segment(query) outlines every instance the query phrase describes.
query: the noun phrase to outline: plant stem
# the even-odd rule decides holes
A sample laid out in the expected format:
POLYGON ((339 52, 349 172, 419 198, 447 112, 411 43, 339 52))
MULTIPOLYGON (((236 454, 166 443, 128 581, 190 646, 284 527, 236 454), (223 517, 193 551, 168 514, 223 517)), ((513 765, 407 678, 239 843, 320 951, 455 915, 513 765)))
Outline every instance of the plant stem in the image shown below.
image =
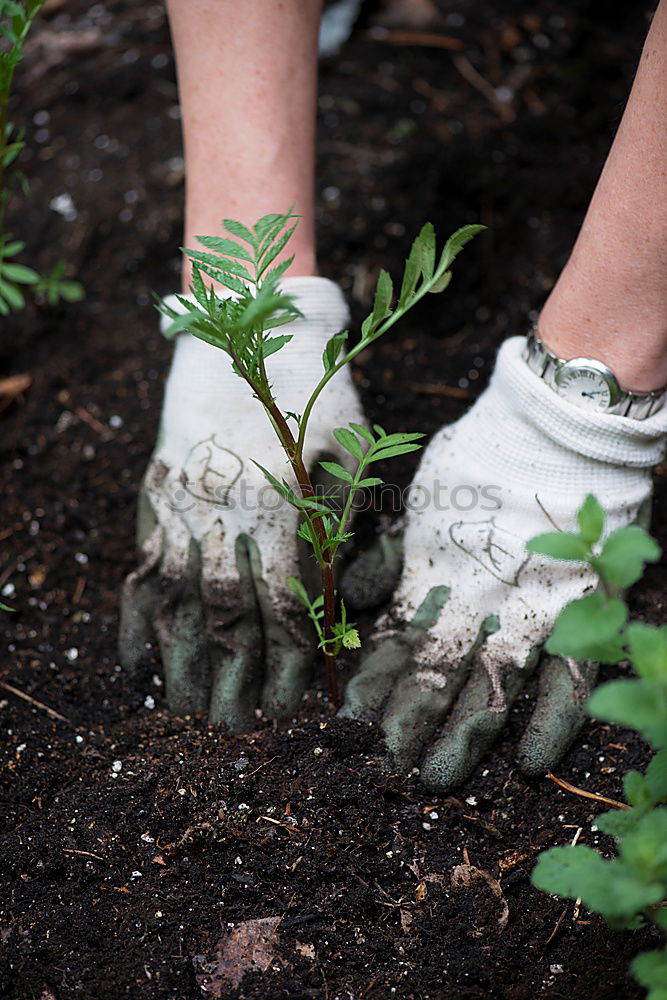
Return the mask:
MULTIPOLYGON (((323 622, 324 644, 323 648, 329 697, 334 707, 338 707, 339 701, 336 660, 336 656, 333 651, 335 638, 334 629, 336 615, 335 596, 335 588, 332 562, 333 554, 332 549, 325 549, 326 535, 321 515, 312 517, 311 523, 317 536, 322 557, 318 558, 324 601, 324 618, 323 622)), ((285 418, 272 398, 262 402, 270 418, 296 477, 302 499, 315 499, 316 495, 309 475, 302 458, 302 453, 285 418)))
POLYGON ((324 634, 325 644, 323 649, 329 697, 334 708, 339 708, 339 699, 337 675, 336 655, 333 651, 334 635, 333 629, 336 615, 335 600, 335 589, 332 563, 327 558, 320 568, 324 601, 324 634))

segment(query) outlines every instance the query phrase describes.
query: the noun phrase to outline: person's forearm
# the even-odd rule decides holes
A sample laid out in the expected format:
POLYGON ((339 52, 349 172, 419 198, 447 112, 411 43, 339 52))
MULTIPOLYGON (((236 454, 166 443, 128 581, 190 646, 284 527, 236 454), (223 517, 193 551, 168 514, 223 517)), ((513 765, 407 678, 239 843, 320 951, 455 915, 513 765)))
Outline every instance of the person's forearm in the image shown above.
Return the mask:
MULTIPOLYGON (((317 35, 322 0, 255 0, 251 3, 240 3, 235 0, 168 0, 169 17, 176 55, 185 147, 186 173, 185 247, 197 249, 195 235, 219 235, 223 218, 233 218, 250 225, 265 213, 286 211, 293 203, 302 217, 289 249, 296 256, 289 273, 296 275, 316 274, 313 196, 316 89, 317 75, 317 35)), ((182 278, 186 289, 190 276, 187 267, 182 278)))
POLYGON ((624 388, 646 392, 667 385, 667 0, 661 0, 645 44, 629 101, 572 254, 539 317, 539 336, 555 354, 566 359, 578 356, 593 357, 606 363, 614 372, 624 388))

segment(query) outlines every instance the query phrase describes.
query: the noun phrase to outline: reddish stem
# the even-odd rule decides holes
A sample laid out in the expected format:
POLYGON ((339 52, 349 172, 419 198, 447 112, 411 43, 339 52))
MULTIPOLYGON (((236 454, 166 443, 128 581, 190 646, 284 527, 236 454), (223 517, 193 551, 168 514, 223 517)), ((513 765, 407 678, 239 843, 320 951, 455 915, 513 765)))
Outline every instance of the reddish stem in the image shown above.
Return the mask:
MULTIPOLYGON (((336 660, 336 655, 332 650, 334 646, 334 629, 336 612, 335 605, 335 590, 331 550, 325 551, 326 534, 321 516, 312 517, 312 524, 323 552, 324 564, 320 567, 324 604, 324 613, 323 630, 325 642, 324 657, 329 697, 334 707, 338 707, 339 701, 336 660)), ((282 445, 288 457, 296 477, 301 494, 304 499, 313 499, 316 495, 306 468, 301 457, 298 453, 298 446, 286 420, 273 400, 264 404, 273 421, 282 445)))

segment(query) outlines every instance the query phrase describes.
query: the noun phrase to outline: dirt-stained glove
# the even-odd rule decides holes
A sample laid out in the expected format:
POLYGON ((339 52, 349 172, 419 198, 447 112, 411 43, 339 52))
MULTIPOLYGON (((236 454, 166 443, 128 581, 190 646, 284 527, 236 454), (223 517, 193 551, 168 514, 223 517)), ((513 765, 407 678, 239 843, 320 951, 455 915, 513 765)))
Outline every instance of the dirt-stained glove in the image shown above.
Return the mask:
MULTIPOLYGON (((312 626, 285 584, 288 576, 300 576, 297 541, 298 513, 271 488, 252 460, 293 483, 288 464, 265 414, 245 382, 234 374, 227 354, 187 334, 179 335, 167 384, 157 445, 141 486, 138 514, 139 568, 128 576, 123 589, 119 645, 122 664, 132 667, 157 637, 165 671, 167 700, 172 710, 183 713, 209 709, 211 721, 223 721, 237 732, 253 723, 258 707, 274 718, 289 717, 298 705, 309 679, 314 653, 312 626)), ((284 278, 281 289, 292 296, 304 317, 280 329, 294 337, 282 350, 266 359, 268 374, 282 412, 300 413, 323 372, 322 353, 328 339, 347 325, 348 311, 340 288, 325 278, 284 278)), ((322 456, 331 456, 345 466, 351 460, 331 435, 331 429, 364 418, 348 369, 341 371, 323 392, 310 422, 304 458, 312 468, 322 456)), ((177 310, 177 299, 168 301, 177 310)))
MULTIPOLYGON (((587 493, 594 493, 606 511, 608 532, 641 518, 651 497, 651 470, 664 456, 667 409, 643 421, 584 410, 561 398, 525 365, 522 355, 525 339, 516 337, 502 345, 490 386, 463 418, 438 433, 425 452, 408 497, 403 569, 392 607, 377 624, 372 649, 348 687, 342 713, 350 718, 379 718, 393 763, 402 768, 420 767, 422 780, 439 791, 465 780, 500 733, 514 699, 540 659, 540 650, 563 606, 597 586, 590 569, 527 553, 525 543, 534 536, 553 529, 576 530, 575 514, 587 493)), ((538 701, 519 748, 520 767, 528 774, 542 774, 557 762, 584 722, 584 702, 596 678, 596 665, 543 656, 538 701)), ((359 606, 360 592, 382 577, 382 560, 378 552, 349 570, 341 585, 347 604, 359 606)))

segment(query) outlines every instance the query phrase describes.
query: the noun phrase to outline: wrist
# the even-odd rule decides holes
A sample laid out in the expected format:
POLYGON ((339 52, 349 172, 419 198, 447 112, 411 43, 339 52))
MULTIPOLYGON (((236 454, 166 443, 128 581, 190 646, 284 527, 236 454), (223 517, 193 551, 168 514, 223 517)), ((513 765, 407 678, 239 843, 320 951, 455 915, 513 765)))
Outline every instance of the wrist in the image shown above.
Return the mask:
POLYGON ((565 359, 554 353, 541 338, 541 333, 535 325, 527 336, 523 355, 527 366, 552 391, 573 405, 590 412, 595 411, 607 416, 617 415, 643 421, 663 408, 667 394, 667 389, 645 393, 624 390, 614 372, 599 359, 583 356, 565 359))
POLYGON ((667 326, 664 317, 636 302, 618 301, 612 296, 601 303, 587 291, 589 284, 581 268, 570 261, 542 310, 538 319, 539 337, 551 353, 564 360, 580 357, 596 358, 613 371, 622 389, 629 392, 644 393, 661 390, 667 383, 667 326))

